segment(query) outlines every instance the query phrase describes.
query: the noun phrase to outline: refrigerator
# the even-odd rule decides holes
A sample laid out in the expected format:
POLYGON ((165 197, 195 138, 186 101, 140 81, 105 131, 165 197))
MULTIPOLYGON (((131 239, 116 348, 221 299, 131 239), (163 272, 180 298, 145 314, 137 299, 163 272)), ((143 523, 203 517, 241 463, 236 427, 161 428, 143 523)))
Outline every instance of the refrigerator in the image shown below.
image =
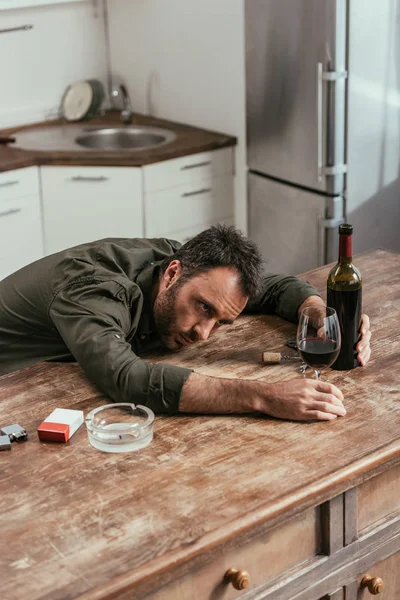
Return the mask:
POLYGON ((248 234, 260 247, 268 270, 294 275, 336 260, 338 248, 338 225, 346 220, 354 225, 353 247, 354 253, 379 247, 400 252, 400 0, 245 0, 247 165, 248 169, 248 234))

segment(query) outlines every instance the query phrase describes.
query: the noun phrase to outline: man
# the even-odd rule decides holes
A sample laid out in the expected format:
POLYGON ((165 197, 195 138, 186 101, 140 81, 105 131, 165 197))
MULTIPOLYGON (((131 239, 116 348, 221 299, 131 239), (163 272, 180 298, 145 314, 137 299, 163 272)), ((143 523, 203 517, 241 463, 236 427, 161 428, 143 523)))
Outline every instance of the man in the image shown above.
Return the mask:
MULTIPOLYGON (((283 383, 269 384, 255 381, 220 379, 197 374, 188 369, 166 364, 150 364, 139 358, 138 354, 162 344, 173 350, 206 338, 221 324, 232 323, 243 310, 273 312, 295 322, 301 309, 308 305, 323 306, 323 301, 312 286, 296 278, 268 274, 262 281, 261 256, 255 245, 232 227, 214 226, 198 235, 183 246, 174 241, 162 239, 106 239, 79 246, 44 258, 22 269, 0 282, 0 375, 42 361, 77 360, 87 375, 101 390, 115 401, 143 404, 158 412, 226 413, 259 411, 277 417, 300 420, 318 419, 329 420, 345 414, 341 390, 328 383, 301 378, 283 383)), ((368 317, 363 316, 363 336, 359 346, 359 361, 364 365, 370 357, 368 317)))

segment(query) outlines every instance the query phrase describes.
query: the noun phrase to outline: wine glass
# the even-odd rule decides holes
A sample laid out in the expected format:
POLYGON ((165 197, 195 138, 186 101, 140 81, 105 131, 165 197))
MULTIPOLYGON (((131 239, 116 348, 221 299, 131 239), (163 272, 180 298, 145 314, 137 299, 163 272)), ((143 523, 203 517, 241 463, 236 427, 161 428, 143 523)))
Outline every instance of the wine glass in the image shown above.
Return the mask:
POLYGON ((314 369, 317 381, 319 379, 321 370, 333 364, 338 356, 341 344, 341 335, 339 321, 335 310, 330 307, 319 307, 308 307, 302 310, 297 331, 297 347, 303 361, 310 367, 314 369))

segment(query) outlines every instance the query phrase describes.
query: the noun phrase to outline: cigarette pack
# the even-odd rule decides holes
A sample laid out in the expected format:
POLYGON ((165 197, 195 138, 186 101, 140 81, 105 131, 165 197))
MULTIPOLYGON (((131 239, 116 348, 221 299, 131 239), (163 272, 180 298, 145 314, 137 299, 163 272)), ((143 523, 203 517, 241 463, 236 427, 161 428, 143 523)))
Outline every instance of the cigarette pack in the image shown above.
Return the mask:
POLYGON ((38 426, 38 437, 42 441, 67 442, 82 424, 84 421, 84 416, 83 411, 79 410, 57 408, 38 426))

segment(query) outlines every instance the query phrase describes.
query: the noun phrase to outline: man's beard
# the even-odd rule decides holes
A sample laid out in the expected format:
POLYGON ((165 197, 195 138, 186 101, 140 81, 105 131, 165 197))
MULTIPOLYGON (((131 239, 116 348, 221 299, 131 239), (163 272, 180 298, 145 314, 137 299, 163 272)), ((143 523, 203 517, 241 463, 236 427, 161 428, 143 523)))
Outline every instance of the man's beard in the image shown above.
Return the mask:
POLYGON ((161 341, 163 345, 170 349, 175 349, 181 346, 175 339, 174 334, 178 335, 176 308, 176 299, 181 285, 177 282, 168 288, 162 291, 157 297, 154 303, 153 311, 155 324, 161 341))

